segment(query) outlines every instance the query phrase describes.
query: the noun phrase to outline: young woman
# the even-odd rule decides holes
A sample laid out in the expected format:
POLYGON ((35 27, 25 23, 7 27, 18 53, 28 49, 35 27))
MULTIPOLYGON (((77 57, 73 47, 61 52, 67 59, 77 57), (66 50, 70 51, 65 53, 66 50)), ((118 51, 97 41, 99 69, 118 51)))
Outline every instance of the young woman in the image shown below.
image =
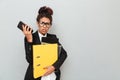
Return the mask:
MULTIPOLYGON (((38 27, 38 30, 34 33, 32 35, 32 31, 29 27, 28 28, 26 24, 25 27, 23 24, 22 28, 23 26, 23 32, 25 36, 25 47, 26 59, 29 64, 28 68, 26 72, 25 79, 23 80, 41 80, 41 77, 40 77, 36 79, 34 79, 33 74, 33 58, 32 45, 37 44, 41 44, 42 37, 46 37, 57 38, 56 35, 52 34, 49 34, 48 32, 51 27, 52 23, 52 18, 53 12, 51 8, 44 6, 40 8, 38 12, 38 15, 36 19, 38 27)), ((52 73, 53 72, 55 72, 56 76, 56 80, 60 80, 60 68, 63 63, 65 60, 67 56, 67 54, 63 47, 61 49, 60 55, 59 53, 58 59, 55 63, 50 66, 46 66, 45 68, 47 69, 46 73, 43 75, 46 76, 52 73)), ((60 44, 59 42, 58 40, 58 44, 60 44)))

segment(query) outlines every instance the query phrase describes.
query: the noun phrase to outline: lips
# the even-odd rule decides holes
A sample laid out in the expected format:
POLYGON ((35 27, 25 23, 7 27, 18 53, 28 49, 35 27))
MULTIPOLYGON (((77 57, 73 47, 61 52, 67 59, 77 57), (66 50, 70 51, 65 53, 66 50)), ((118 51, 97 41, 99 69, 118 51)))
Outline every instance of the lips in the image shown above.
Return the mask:
POLYGON ((44 30, 43 28, 42 32, 46 32, 45 28, 44 30))

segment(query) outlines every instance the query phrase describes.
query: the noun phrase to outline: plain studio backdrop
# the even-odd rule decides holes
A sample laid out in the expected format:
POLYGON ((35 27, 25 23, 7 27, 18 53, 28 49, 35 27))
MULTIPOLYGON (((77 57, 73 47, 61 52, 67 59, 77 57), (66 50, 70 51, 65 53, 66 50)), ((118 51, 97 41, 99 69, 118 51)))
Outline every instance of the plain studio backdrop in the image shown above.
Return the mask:
POLYGON ((43 6, 47 6, 51 7, 54 11, 53 18, 53 24, 51 30, 50 28, 50 33, 54 33, 55 34, 59 37, 60 41, 61 42, 68 53, 68 57, 63 65, 62 64, 61 70, 62 74, 61 76, 61 80, 120 80, 120 0, 0 0, 0 80, 23 80, 28 64, 25 58, 24 43, 24 36, 23 34, 17 27, 18 22, 21 20, 32 27, 35 31, 37 30, 36 19, 38 12, 39 8, 43 6))

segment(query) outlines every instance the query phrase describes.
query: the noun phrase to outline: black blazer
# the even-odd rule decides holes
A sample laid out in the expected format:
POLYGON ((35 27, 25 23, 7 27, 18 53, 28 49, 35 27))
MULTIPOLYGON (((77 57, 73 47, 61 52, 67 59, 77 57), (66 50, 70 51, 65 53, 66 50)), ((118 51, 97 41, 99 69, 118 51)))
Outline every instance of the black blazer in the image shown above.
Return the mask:
MULTIPOLYGON (((26 59, 29 64, 28 68, 26 72, 25 79, 23 80, 39 80, 42 78, 40 77, 36 79, 33 78, 33 56, 32 45, 38 44, 42 44, 41 43, 39 39, 38 31, 37 30, 34 34, 33 32, 33 42, 31 43, 28 42, 26 38, 25 37, 24 43, 25 41, 25 47, 26 59)), ((60 80, 60 70, 59 70, 61 65, 62 65, 65 60, 67 56, 67 54, 63 47, 61 47, 61 51, 58 57, 58 59, 53 65, 55 68, 55 73, 57 77, 56 80, 60 80)), ((57 38, 56 35, 52 34, 49 34, 48 32, 47 37, 56 38, 57 38)), ((59 40, 58 43, 60 46, 59 40)))

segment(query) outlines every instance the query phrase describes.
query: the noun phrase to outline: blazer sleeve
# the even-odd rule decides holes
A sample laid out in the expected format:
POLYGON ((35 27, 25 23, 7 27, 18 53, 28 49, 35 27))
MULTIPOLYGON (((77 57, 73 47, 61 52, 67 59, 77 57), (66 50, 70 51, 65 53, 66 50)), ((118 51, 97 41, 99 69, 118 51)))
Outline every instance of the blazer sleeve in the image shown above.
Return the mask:
POLYGON ((32 49, 32 43, 29 43, 25 37, 24 39, 25 49, 26 59, 28 63, 33 64, 33 60, 32 49))
MULTIPOLYGON (((63 47, 61 46, 61 50, 59 54, 58 59, 53 65, 55 68, 55 69, 59 69, 67 57, 67 53, 63 47)), ((59 45, 62 45, 60 43, 58 42, 59 45)), ((57 38, 56 35, 55 37, 57 38)))

